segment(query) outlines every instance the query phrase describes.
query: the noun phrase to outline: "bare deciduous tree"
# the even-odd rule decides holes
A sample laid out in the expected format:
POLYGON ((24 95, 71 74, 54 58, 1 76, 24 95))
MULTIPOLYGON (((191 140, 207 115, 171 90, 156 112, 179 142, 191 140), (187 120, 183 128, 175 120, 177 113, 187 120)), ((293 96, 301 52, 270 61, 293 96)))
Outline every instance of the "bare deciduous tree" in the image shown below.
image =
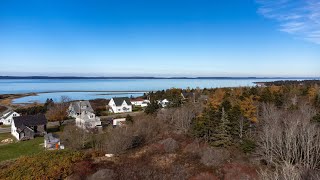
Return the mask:
POLYGON ((201 104, 188 103, 188 104, 183 105, 182 107, 176 108, 165 109, 158 112, 157 117, 158 120, 163 122, 168 125, 169 125, 175 129, 173 130, 177 130, 182 132, 185 133, 190 129, 192 121, 198 114, 202 112, 203 108, 201 104))
POLYGON ((60 102, 59 103, 55 103, 52 107, 50 107, 46 114, 47 119, 50 121, 58 121, 60 126, 61 126, 65 119, 66 120, 68 116, 68 115, 67 111, 69 103, 72 100, 69 97, 65 96, 61 96, 60 102))
POLYGON ((85 148, 86 143, 90 140, 90 138, 91 134, 82 129, 80 129, 72 125, 69 125, 64 128, 63 132, 60 137, 63 144, 65 144, 67 148, 79 150, 80 149, 85 148))
POLYGON ((308 169, 315 169, 320 167, 320 158, 318 154, 320 153, 320 130, 318 126, 310 121, 315 114, 315 110, 311 107, 307 105, 301 105, 298 110, 291 110, 289 111, 276 109, 274 106, 264 104, 262 110, 262 126, 260 136, 260 153, 269 164, 278 165, 286 162, 295 165, 300 165, 308 169))

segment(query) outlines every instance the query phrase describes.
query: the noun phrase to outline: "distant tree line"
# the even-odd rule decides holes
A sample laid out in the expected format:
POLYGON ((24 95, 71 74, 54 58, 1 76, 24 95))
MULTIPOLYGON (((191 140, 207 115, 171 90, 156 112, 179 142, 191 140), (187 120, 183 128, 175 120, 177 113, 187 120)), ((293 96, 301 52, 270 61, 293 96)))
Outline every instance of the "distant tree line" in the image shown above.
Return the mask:
POLYGON ((280 81, 265 82, 261 82, 265 85, 268 86, 276 85, 274 86, 290 85, 303 85, 308 86, 316 84, 320 85, 320 80, 282 80, 280 81))

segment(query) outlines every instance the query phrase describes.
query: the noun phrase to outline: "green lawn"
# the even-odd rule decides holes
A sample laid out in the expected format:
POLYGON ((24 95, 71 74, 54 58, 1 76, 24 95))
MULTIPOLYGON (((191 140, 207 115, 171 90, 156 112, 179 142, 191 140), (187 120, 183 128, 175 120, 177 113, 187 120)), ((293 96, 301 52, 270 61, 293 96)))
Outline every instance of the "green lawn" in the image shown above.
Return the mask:
POLYGON ((12 133, 0 133, 0 142, 5 139, 10 138, 14 140, 16 139, 10 134, 12 133))
MULTIPOLYGON (((42 145, 41 146, 39 145, 44 143, 44 138, 42 137, 38 137, 32 140, 25 141, 13 143, 10 144, 0 145, 0 162, 6 160, 14 159, 19 157, 21 156, 35 154, 45 150, 44 149, 42 145)), ((6 135, 1 134, 0 137, 4 136, 6 135)))

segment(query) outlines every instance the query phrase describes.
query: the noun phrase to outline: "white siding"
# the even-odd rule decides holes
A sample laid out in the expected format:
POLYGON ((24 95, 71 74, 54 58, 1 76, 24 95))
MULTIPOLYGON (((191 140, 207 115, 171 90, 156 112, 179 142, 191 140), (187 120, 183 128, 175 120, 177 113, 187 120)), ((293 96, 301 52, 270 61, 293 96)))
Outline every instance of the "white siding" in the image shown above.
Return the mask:
MULTIPOLYGON (((11 125, 12 121, 13 121, 13 117, 16 117, 21 115, 16 112, 13 112, 11 115, 6 118, 1 118, 0 122, 3 122, 4 125, 11 125)), ((7 115, 9 113, 11 112, 9 112, 5 114, 4 113, 3 117, 7 115)))
POLYGON ((88 112, 83 112, 82 115, 76 118, 76 126, 77 126, 83 129, 92 128, 94 128, 98 126, 101 126, 101 122, 99 117, 96 117, 94 113, 88 112))
POLYGON ((11 133, 17 140, 21 140, 19 138, 19 133, 17 132, 17 128, 15 126, 14 122, 12 122, 11 127, 11 133))
POLYGON ((113 119, 113 126, 121 126, 126 120, 126 118, 121 118, 117 119, 113 119))
POLYGON ((111 99, 108 105, 109 105, 110 108, 109 111, 115 113, 119 113, 132 112, 132 105, 129 105, 125 102, 127 101, 123 101, 122 105, 120 106, 116 106, 116 104, 115 104, 113 99, 111 99))

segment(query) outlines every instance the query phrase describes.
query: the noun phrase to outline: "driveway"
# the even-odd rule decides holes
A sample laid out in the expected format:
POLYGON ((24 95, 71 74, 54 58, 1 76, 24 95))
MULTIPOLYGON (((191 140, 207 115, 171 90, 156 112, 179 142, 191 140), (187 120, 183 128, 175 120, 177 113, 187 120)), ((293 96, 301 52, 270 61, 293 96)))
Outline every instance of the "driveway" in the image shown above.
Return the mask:
POLYGON ((0 133, 10 133, 11 132, 11 128, 10 127, 6 127, 4 128, 0 127, 0 133))

